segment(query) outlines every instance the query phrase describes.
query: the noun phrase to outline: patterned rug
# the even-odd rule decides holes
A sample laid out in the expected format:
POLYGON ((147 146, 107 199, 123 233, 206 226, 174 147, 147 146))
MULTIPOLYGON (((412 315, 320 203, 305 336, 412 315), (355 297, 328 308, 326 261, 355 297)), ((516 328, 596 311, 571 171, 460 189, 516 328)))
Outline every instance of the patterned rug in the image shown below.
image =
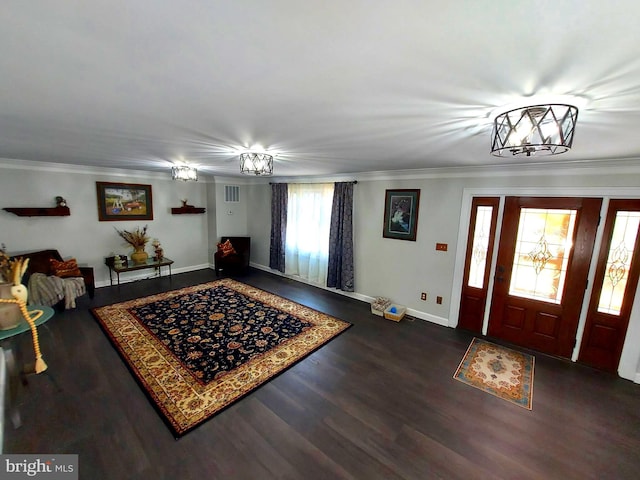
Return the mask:
POLYGON ((531 355, 500 346, 474 337, 454 376, 455 379, 530 410, 532 409, 533 382, 535 357, 531 355))
POLYGON ((348 328, 351 324, 280 297, 230 279, 213 282, 93 309, 92 312, 134 375, 177 437, 181 436, 285 370, 348 328))

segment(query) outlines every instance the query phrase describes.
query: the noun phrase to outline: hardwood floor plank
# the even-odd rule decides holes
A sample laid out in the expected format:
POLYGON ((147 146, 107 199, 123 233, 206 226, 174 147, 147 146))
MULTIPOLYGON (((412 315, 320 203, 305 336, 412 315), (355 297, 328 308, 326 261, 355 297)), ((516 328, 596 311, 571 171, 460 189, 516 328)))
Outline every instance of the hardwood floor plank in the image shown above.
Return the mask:
MULTIPOLYGON (((250 423, 263 440, 272 442, 298 472, 297 478, 305 477, 322 479, 327 478, 351 478, 341 466, 315 446, 312 441, 301 435, 259 401, 249 401, 237 406, 243 419, 250 423), (312 471, 307 468, 311 462, 314 466, 312 471)), ((245 438, 244 441, 253 443, 255 436, 249 439, 245 438)), ((278 476, 281 474, 276 470, 274 474, 278 476)))
POLYGON ((447 446, 409 427, 405 427, 394 444, 389 447, 392 454, 398 458, 398 463, 403 472, 405 478, 417 478, 478 479, 494 480, 500 478, 486 468, 474 462, 463 454, 458 453, 447 446))

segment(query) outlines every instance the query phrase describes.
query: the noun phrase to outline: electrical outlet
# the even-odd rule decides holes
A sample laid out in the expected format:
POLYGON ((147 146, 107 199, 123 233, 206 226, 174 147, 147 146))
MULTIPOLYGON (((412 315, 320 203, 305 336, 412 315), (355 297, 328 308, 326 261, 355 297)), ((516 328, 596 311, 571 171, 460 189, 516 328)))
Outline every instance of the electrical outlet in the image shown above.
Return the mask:
POLYGON ((436 299, 436 303, 438 304, 442 304, 443 300, 443 297, 441 296, 437 296, 436 299))
POLYGON ((421 299, 422 301, 426 301, 427 299, 427 292, 422 292, 421 295, 421 299))

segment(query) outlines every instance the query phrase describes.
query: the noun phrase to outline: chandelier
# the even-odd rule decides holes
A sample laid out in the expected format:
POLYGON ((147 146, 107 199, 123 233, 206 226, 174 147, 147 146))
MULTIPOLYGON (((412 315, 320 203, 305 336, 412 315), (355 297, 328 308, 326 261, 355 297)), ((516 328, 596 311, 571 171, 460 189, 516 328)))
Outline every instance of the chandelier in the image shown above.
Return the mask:
POLYGON ((197 172, 196 168, 182 165, 183 166, 172 166, 172 179, 177 180, 189 181, 189 180, 193 181, 197 181, 197 172))
POLYGON ((553 155, 566 152, 571 148, 578 114, 578 107, 564 104, 547 104, 522 107, 499 114, 494 121, 491 145, 491 153, 496 156, 519 155, 524 154, 528 157, 532 155, 553 155))
POLYGON ((243 174, 256 175, 258 176, 263 175, 271 175, 273 172, 273 156, 266 153, 247 152, 240 154, 240 169, 243 174))

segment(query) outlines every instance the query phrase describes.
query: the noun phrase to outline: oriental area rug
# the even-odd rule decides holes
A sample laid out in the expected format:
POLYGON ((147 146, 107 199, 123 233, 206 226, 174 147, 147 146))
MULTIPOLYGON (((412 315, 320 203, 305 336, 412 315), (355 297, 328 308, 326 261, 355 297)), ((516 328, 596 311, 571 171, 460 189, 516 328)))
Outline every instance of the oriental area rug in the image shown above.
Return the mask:
POLYGON ((285 370, 350 327, 348 323, 278 296, 230 279, 216 281, 93 309, 93 314, 133 374, 178 438, 285 370))
POLYGON ((474 338, 454 375, 455 379, 520 406, 532 410, 532 403, 535 356, 507 348, 478 338, 474 338))

